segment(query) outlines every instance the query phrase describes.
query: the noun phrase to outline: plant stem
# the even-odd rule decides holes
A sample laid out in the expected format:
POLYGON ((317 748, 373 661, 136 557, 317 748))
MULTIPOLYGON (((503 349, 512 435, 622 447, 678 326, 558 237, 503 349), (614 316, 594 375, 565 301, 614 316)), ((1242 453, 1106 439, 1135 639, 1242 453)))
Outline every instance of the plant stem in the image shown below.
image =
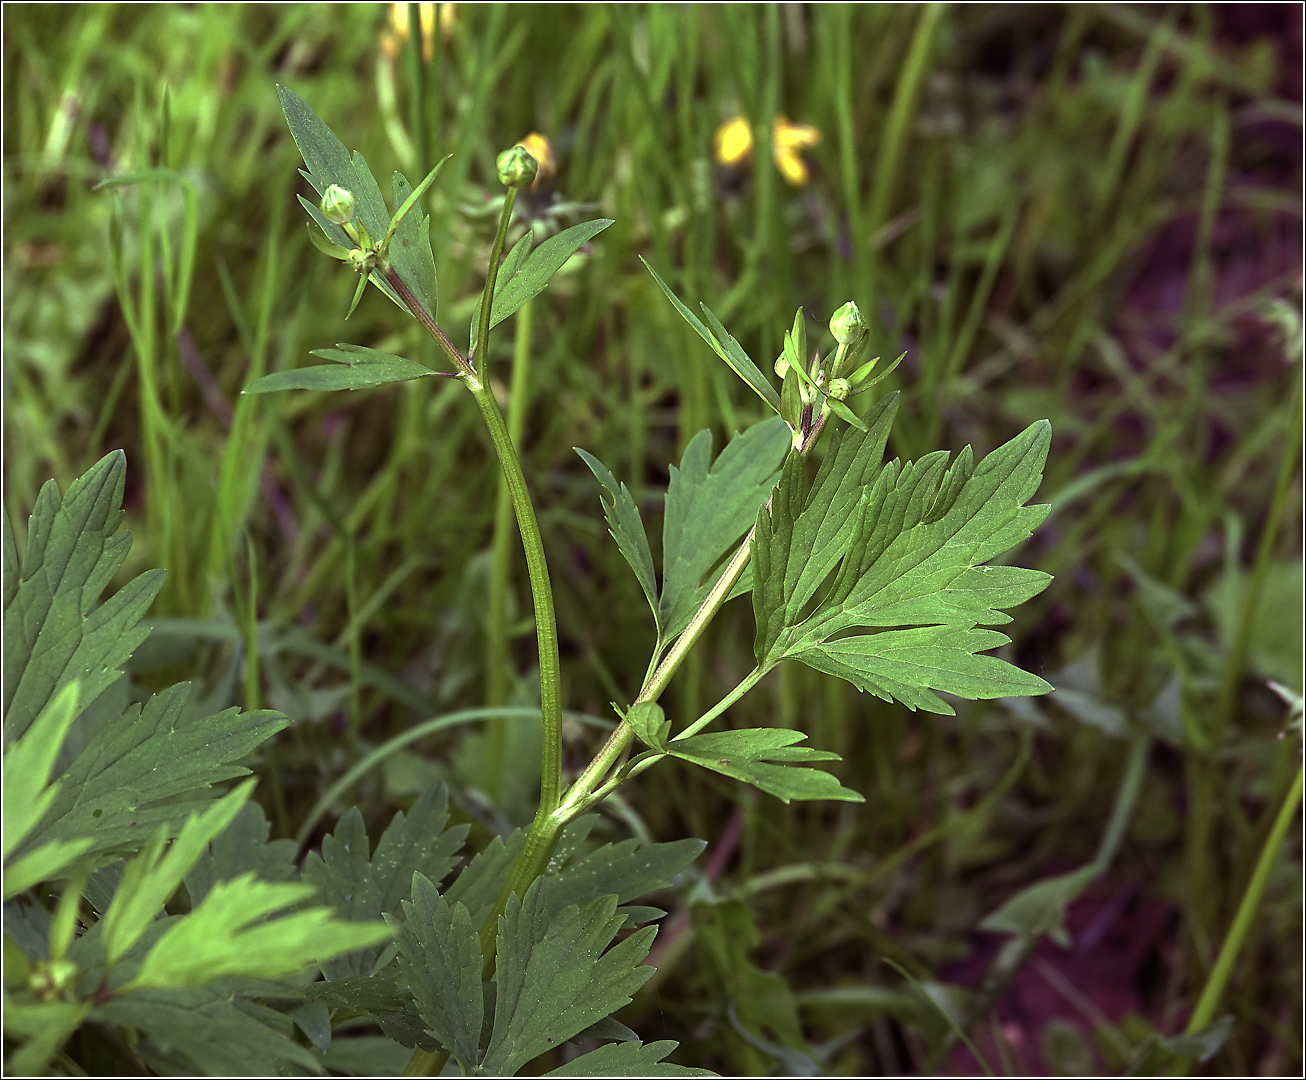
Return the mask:
POLYGON ((671 741, 681 740, 695 735, 728 709, 732 705, 746 694, 768 671, 759 666, 749 673, 741 682, 706 713, 675 736, 671 741))
POLYGON ((481 383, 471 366, 440 328, 432 316, 393 269, 387 269, 385 273, 386 278, 408 307, 417 320, 434 340, 473 390, 481 383))
POLYGON ((488 345, 493 303, 499 267, 507 231, 517 193, 516 187, 508 187, 490 257, 480 306, 478 332, 471 359, 481 381, 486 381, 488 366, 488 345))
MULTIPOLYGON (((491 560, 486 642, 486 681, 485 702, 487 706, 501 706, 508 700, 508 606, 512 543, 512 499, 506 478, 501 477, 496 508, 491 560)), ((521 445, 528 401, 530 344, 533 325, 532 304, 528 301, 520 310, 518 316, 507 420, 508 434, 515 448, 521 445)), ((488 718, 485 728, 482 785, 490 800, 497 805, 502 777, 506 732, 505 717, 497 715, 488 718)))
MULTIPOLYGON (((1303 795, 1303 768, 1299 766, 1297 773, 1270 832, 1265 841, 1230 928, 1185 1031, 1186 1035, 1195 1035, 1210 1025, 1258 909, 1270 875, 1289 828, 1295 817, 1303 795)), ((1185 1057, 1173 1067, 1171 1075, 1186 1075, 1191 1062, 1185 1057)))

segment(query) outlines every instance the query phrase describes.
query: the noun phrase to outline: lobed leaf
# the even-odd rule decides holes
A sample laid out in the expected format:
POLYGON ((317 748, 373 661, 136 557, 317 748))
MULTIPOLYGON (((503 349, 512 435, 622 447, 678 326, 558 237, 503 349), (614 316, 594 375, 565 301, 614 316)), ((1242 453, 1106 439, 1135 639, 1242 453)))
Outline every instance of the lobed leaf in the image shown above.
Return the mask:
POLYGON ((679 1045, 670 1039, 653 1043, 627 1042, 610 1043, 543 1074, 547 1077, 683 1077, 691 1076, 709 1077, 718 1075, 707 1070, 684 1067, 662 1060, 679 1045))
POLYGON ((392 937, 390 928, 382 923, 348 923, 335 920, 330 909, 319 907, 268 918, 313 896, 314 888, 306 883, 261 883, 250 873, 216 884, 202 903, 170 926, 151 949, 136 976, 126 989, 173 986, 201 986, 230 975, 272 979, 294 974, 312 962, 386 942, 392 937))
POLYGON ((61 495, 53 479, 42 487, 30 519, 26 551, 19 561, 10 532, 5 541, 5 590, 3 670, 4 740, 7 745, 24 734, 57 693, 75 678, 80 683, 82 706, 87 706, 122 675, 121 667, 149 632, 137 625, 163 584, 164 570, 149 571, 137 577, 102 604, 96 602, 125 559, 132 540, 129 532, 118 533, 125 477, 125 454, 117 450, 100 460, 61 495))
POLYGON ((561 870, 544 878, 543 901, 546 911, 551 914, 571 905, 582 906, 608 894, 615 894, 615 903, 624 904, 669 887, 673 881, 704 850, 705 842, 695 838, 686 838, 679 841, 641 845, 634 839, 603 845, 561 870))
POLYGON ((399 966, 413 994, 421 1016, 431 1034, 456 1057, 465 1074, 470 1074, 479 1062, 479 1049, 484 1010, 480 940, 466 907, 460 903, 451 904, 439 894, 431 881, 419 873, 412 877, 412 902, 402 902, 404 921, 397 929, 400 949, 399 966))
POLYGON ((526 829, 518 828, 506 839, 497 836, 483 849, 474 856, 445 891, 444 895, 451 903, 460 902, 468 909, 473 925, 480 927, 488 917, 526 838, 526 829))
MULTIPOLYGON (((3 856, 5 860, 44 815, 57 793, 58 781, 49 785, 50 772, 69 728, 79 712, 79 684, 74 680, 63 687, 21 738, 5 749, 3 759, 3 856)), ((6 897, 10 895, 6 881, 6 897)))
POLYGON ((625 484, 619 483, 603 463, 583 449, 574 448, 605 490, 601 500, 610 532, 623 556, 631 567, 653 610, 655 621, 660 619, 653 559, 638 508, 625 484))
POLYGON ((651 927, 640 930, 613 947, 607 948, 626 919, 616 914, 617 896, 600 897, 581 909, 571 905, 550 916, 543 879, 538 879, 520 899, 514 892, 499 922, 495 981, 496 997, 493 1031, 480 1071, 492 1075, 512 1075, 523 1065, 628 1003, 635 992, 654 972, 641 964, 657 931, 651 927))
POLYGON ((787 803, 794 799, 805 800, 829 799, 856 802, 865 801, 860 794, 842 786, 834 776, 820 769, 805 767, 811 762, 841 760, 837 754, 793 745, 808 737, 798 730, 768 729, 744 729, 696 735, 671 741, 667 746, 667 754, 753 785, 787 803))
POLYGON ((296 843, 285 838, 269 842, 270 825, 259 803, 251 801, 241 808, 232 823, 211 842, 186 877, 185 882, 192 906, 200 904, 216 884, 251 873, 259 880, 272 883, 287 881, 295 872, 296 843))

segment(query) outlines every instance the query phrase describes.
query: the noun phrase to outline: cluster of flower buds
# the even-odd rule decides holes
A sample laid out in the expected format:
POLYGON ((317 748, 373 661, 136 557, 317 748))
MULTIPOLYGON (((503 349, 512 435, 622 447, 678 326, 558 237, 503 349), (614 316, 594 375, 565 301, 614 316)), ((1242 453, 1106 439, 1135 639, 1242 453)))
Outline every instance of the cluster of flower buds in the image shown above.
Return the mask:
POLYGON ((806 327, 802 309, 796 313, 793 328, 785 333, 783 350, 775 363, 775 371, 782 380, 781 414, 794 430, 793 443, 799 449, 810 446, 831 412, 857 427, 863 427, 862 422, 844 402, 879 382, 895 368, 902 357, 878 376, 870 378, 880 357, 859 362, 869 343, 868 325, 855 302, 848 301, 831 316, 828 327, 838 346, 827 364, 817 350, 807 362, 806 327))

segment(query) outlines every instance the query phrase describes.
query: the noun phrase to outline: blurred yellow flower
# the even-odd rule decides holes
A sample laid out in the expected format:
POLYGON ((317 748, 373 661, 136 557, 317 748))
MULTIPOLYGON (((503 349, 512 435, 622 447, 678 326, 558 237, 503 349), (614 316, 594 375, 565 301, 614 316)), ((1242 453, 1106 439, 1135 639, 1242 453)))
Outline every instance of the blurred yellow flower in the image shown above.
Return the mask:
MULTIPOLYGON (((380 41, 383 53, 392 60, 408 40, 409 32, 408 4, 394 3, 389 5, 389 23, 382 31, 380 41)), ((425 60, 429 61, 433 58, 436 15, 434 3, 421 3, 419 14, 422 38, 422 53, 425 60)), ((456 3, 441 3, 440 8, 440 19, 442 44, 449 41, 456 16, 456 3)))
MULTIPOLYGON (((773 158, 779 171, 791 186, 802 187, 810 181, 810 171, 800 152, 816 146, 822 137, 814 126, 792 123, 783 115, 778 115, 773 126, 772 141, 773 158)), ((752 129, 747 119, 741 116, 728 121, 717 129, 713 141, 714 157, 718 164, 733 166, 739 165, 751 158, 753 143, 752 129)))
POLYGON ((532 132, 515 144, 522 146, 538 163, 538 171, 535 179, 529 186, 533 189, 540 188, 551 182, 556 172, 556 158, 552 147, 547 138, 540 133, 532 132))

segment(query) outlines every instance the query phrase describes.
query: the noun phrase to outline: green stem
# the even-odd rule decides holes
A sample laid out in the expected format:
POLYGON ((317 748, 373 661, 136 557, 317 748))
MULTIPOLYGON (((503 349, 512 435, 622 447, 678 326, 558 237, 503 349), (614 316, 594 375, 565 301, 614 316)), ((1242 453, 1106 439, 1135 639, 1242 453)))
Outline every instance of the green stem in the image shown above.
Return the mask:
POLYGON ((488 347, 492 310, 497 278, 508 226, 510 222, 517 193, 516 187, 508 187, 490 257, 480 306, 478 332, 471 359, 482 382, 486 381, 488 366, 488 347))
MULTIPOLYGON (((507 481, 501 477, 496 508, 491 562, 486 644, 486 706, 504 705, 508 698, 509 674, 508 638, 508 601, 513 537, 512 522, 513 504, 507 481)), ((521 308, 518 316, 507 420, 509 437, 516 448, 521 446, 528 400, 530 343, 533 325, 532 304, 528 302, 521 308)), ((505 717, 493 716, 486 722, 482 786, 493 803, 497 804, 500 793, 506 737, 505 717)))
MULTIPOLYGON (((1230 929, 1186 1029, 1186 1035, 1195 1035, 1210 1025, 1261 902, 1273 867, 1303 797, 1303 768, 1299 766, 1296 776, 1261 850, 1255 868, 1244 892, 1230 929)), ((1172 1075, 1187 1075, 1190 1059, 1181 1059, 1173 1069, 1172 1075)))
POLYGON ((675 736, 671 741, 676 741, 691 737, 707 726, 756 685, 769 669, 764 669, 760 666, 752 671, 741 682, 710 710, 675 736))

